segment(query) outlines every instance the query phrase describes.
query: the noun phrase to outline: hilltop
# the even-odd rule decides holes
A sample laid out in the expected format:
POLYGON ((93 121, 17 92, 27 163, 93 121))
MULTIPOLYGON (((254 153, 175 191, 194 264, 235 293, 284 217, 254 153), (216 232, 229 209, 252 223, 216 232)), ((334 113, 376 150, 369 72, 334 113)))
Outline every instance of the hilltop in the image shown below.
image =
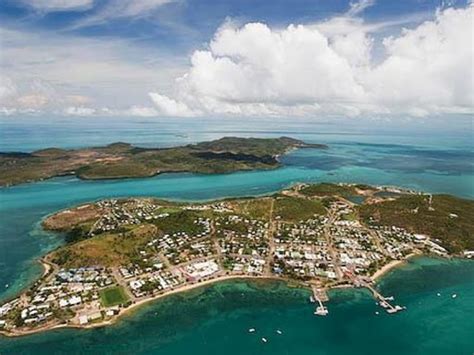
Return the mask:
POLYGON ((302 148, 327 148, 323 144, 308 144, 302 141, 288 137, 272 138, 251 138, 225 137, 217 140, 177 147, 165 148, 147 148, 137 147, 127 143, 119 142, 102 147, 95 147, 69 150, 57 148, 47 148, 30 153, 12 152, 0 153, 0 186, 7 186, 46 179, 58 176, 74 175, 82 179, 111 179, 149 177, 165 172, 220 173, 227 173, 241 170, 272 169, 279 167, 278 156, 293 149, 302 148))

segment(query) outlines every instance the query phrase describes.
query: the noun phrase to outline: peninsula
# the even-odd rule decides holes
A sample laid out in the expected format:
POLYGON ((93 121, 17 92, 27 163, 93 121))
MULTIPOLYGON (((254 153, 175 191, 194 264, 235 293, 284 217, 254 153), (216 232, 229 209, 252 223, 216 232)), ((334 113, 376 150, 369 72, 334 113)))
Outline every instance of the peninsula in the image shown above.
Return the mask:
POLYGON ((296 148, 327 148, 321 144, 308 144, 302 141, 288 137, 272 138, 249 138, 225 137, 217 140, 178 147, 164 148, 146 148, 136 147, 126 143, 114 143, 106 146, 71 150, 51 148, 35 151, 31 153, 12 152, 0 153, 0 186, 7 186, 46 179, 58 176, 74 175, 82 179, 111 179, 149 177, 165 172, 220 173, 234 172, 239 170, 272 169, 279 167, 278 156, 296 148))
POLYGON ((312 301, 317 302, 316 315, 325 315, 329 311, 323 303, 327 298, 326 290, 335 287, 367 287, 387 313, 395 313, 404 309, 374 289, 374 282, 380 275, 413 255, 422 254, 469 257, 474 256, 474 202, 444 195, 430 195, 396 188, 324 183, 315 185, 299 184, 269 196, 254 198, 238 198, 202 203, 179 203, 150 198, 111 199, 90 203, 61 211, 46 218, 42 224, 45 229, 61 232, 65 238, 65 244, 40 259, 45 269, 44 275, 23 293, 0 306, 0 321, 1 333, 8 336, 17 336, 60 327, 95 327, 112 323, 121 315, 148 301, 203 285, 232 278, 278 279, 313 290, 312 301))

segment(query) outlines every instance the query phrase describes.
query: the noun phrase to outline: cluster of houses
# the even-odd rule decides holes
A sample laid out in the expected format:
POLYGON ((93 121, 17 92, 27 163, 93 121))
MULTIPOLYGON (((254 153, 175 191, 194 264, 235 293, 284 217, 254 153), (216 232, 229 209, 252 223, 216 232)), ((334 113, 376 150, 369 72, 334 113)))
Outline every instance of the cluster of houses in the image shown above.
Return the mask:
POLYGON ((300 221, 297 223, 286 223, 281 221, 277 223, 277 229, 274 238, 275 243, 280 244, 284 244, 289 242, 293 244, 306 245, 310 245, 319 242, 323 239, 324 225, 327 221, 327 217, 321 216, 315 216, 314 218, 304 221, 300 221))
POLYGON ((136 298, 141 298, 146 296, 165 292, 175 288, 182 284, 184 280, 182 273, 177 270, 169 271, 165 270, 142 274, 142 276, 127 281, 127 286, 136 298))
POLYGON ((111 199, 98 202, 97 206, 108 213, 103 214, 99 220, 98 219, 91 229, 90 234, 93 235, 108 231, 113 231, 124 225, 137 225, 144 221, 150 221, 166 217, 170 214, 160 212, 160 207, 162 206, 157 205, 149 200, 135 199, 123 201, 121 200, 111 199))
POLYGON ((216 224, 217 232, 216 232, 222 254, 228 257, 250 256, 263 259, 269 254, 268 233, 268 223, 260 220, 248 218, 232 214, 217 219, 216 224))
POLYGON ((248 274, 246 275, 256 276, 263 275, 266 262, 266 260, 258 256, 233 256, 229 255, 224 257, 224 267, 233 274, 241 275, 248 274))
POLYGON ((371 225, 370 229, 376 234, 381 242, 383 248, 388 256, 393 259, 401 259, 405 256, 413 252, 415 246, 419 244, 420 239, 415 234, 407 232, 405 229, 394 226, 386 227, 388 226, 383 226, 371 225))
POLYGON ((198 258, 206 257, 214 254, 215 250, 214 246, 209 237, 211 230, 211 220, 208 218, 199 217, 192 222, 198 227, 199 232, 197 233, 191 234, 185 231, 178 231, 174 233, 160 235, 150 241, 147 245, 151 249, 154 254, 160 253, 173 265, 177 265, 198 258))
MULTIPOLYGON (((277 218, 271 222, 239 215, 225 202, 206 205, 184 206, 182 210, 197 211, 195 219, 186 226, 178 225, 178 231, 155 234, 137 249, 138 260, 134 260, 133 264, 107 269, 99 266, 57 270, 36 284, 26 293, 0 307, 0 328, 28 326, 32 327, 49 321, 62 322, 72 318, 79 324, 86 324, 95 320, 113 316, 119 312, 119 306, 105 308, 101 303, 102 289, 119 284, 133 301, 160 294, 187 284, 215 278, 225 274, 260 276, 270 274, 303 280, 318 278, 330 281, 339 280, 345 272, 362 276, 368 276, 389 259, 401 259, 416 249, 423 249, 446 256, 447 251, 433 240, 423 235, 412 234, 398 227, 382 227, 370 222, 368 228, 361 225, 352 206, 344 201, 331 202, 329 216, 317 216, 294 223, 277 218), (216 213, 211 220, 209 212, 202 213, 198 211, 211 211, 216 213)), ((151 200, 106 200, 97 204, 104 212, 91 229, 92 234, 116 229, 120 226, 167 218, 171 215, 151 200)))
POLYGON ((275 245, 272 269, 274 273, 295 278, 304 279, 315 277, 324 277, 331 279, 336 277, 335 269, 331 254, 328 249, 328 244, 324 234, 324 225, 327 221, 327 217, 315 216, 316 217, 295 223, 278 222, 276 232, 274 237, 275 245))
POLYGON ((95 301, 99 302, 99 290, 110 285, 115 281, 107 269, 99 267, 83 267, 85 268, 62 269, 51 275, 42 283, 36 284, 24 295, 4 305, 0 309, 0 318, 4 327, 8 325, 17 327, 24 326, 32 326, 42 324, 52 319, 59 321, 64 321, 73 317, 84 305, 95 301))

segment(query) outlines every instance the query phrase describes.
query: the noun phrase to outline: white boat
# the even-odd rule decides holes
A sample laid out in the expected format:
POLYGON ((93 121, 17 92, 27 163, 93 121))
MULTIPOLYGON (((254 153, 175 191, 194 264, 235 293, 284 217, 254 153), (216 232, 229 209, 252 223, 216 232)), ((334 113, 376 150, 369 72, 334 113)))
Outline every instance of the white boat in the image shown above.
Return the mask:
POLYGON ((456 298, 457 296, 457 294, 453 294, 452 297, 452 298, 456 298))
POLYGON ((326 307, 322 306, 318 306, 315 312, 313 313, 316 315, 322 316, 326 316, 328 313, 328 311, 326 307))
POLYGON ((377 315, 379 315, 379 312, 377 311, 374 313, 377 315))
POLYGON ((266 343, 267 341, 267 339, 263 337, 261 338, 262 342, 266 343))
POLYGON ((316 301, 314 297, 312 296, 309 297, 310 303, 315 303, 316 301))
POLYGON ((404 308, 398 305, 397 305, 393 308, 389 308, 385 311, 387 311, 387 313, 391 314, 404 310, 404 308))
POLYGON ((280 330, 276 330, 276 333, 280 335, 282 334, 282 331, 280 330))
POLYGON ((385 297, 384 300, 389 301, 393 301, 394 299, 394 297, 392 296, 388 296, 390 297, 385 297))
POLYGON ((251 333, 255 332, 255 328, 251 328, 247 331, 250 333, 251 333))
POLYGON ((439 293, 437 293, 438 298, 440 296, 442 295, 439 293))

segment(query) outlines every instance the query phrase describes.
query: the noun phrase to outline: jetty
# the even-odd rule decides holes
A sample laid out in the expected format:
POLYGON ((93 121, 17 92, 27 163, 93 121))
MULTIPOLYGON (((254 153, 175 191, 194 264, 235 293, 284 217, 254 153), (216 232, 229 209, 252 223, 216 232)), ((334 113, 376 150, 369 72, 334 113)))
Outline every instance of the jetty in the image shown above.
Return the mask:
POLYGON ((387 297, 384 296, 373 287, 370 280, 368 281, 362 277, 357 276, 350 272, 346 272, 346 274, 351 280, 355 287, 363 287, 369 289, 373 295, 373 297, 377 300, 379 305, 386 310, 387 313, 392 314, 396 313, 407 308, 397 305, 392 305, 390 302, 394 300, 393 296, 387 297))
POLYGON ((391 314, 396 313, 405 309, 404 307, 397 305, 393 305, 388 301, 393 301, 393 297, 385 297, 380 293, 370 284, 362 281, 362 286, 365 287, 371 291, 375 299, 378 300, 379 305, 385 309, 387 313, 391 314))
POLYGON ((318 288, 314 286, 312 286, 313 298, 318 304, 314 313, 316 315, 322 316, 326 316, 328 313, 328 308, 324 306, 323 302, 324 302, 328 301, 329 297, 328 299, 327 293, 325 289, 318 288))

